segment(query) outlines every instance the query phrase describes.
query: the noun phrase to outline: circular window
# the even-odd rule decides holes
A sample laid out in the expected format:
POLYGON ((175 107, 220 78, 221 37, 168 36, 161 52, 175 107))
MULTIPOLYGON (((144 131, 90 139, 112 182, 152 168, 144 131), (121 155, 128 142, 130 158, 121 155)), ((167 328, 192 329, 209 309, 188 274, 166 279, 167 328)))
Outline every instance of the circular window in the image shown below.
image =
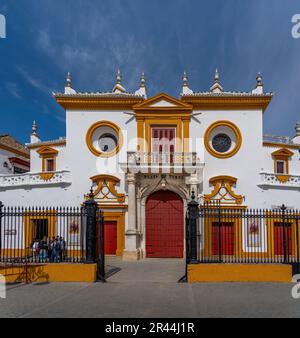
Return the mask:
POLYGON ((207 151, 213 156, 219 158, 228 158, 234 156, 239 150, 241 146, 242 142, 242 138, 241 133, 238 127, 229 121, 219 121, 212 124, 207 130, 205 134, 205 146, 207 151))
POLYGON ((117 154, 121 148, 123 140, 122 133, 119 127, 111 122, 106 121, 102 121, 96 123, 89 128, 86 138, 87 145, 89 149, 94 155, 102 157, 111 157, 117 154))
POLYGON ((222 153, 225 153, 229 151, 231 147, 232 143, 231 138, 226 134, 219 134, 215 136, 212 141, 212 145, 215 151, 222 153))

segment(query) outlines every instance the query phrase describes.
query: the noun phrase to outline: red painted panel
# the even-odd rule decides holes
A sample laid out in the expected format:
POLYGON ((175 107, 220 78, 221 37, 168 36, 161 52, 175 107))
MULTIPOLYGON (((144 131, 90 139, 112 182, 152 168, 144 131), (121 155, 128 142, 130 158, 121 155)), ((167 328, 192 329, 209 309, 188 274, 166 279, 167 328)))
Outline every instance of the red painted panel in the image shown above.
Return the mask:
POLYGON ((184 233, 183 210, 183 200, 176 194, 169 191, 158 191, 150 196, 147 201, 146 208, 146 249, 148 258, 183 258, 184 244, 184 233))
POLYGON ((285 230, 286 246, 286 253, 289 255, 293 254, 292 253, 292 242, 291 229, 291 225, 285 224, 285 228, 283 231, 283 227, 282 223, 276 222, 274 225, 274 251, 275 255, 284 255, 284 251, 283 236, 285 230))
POLYGON ((105 251, 105 255, 116 255, 117 245, 117 222, 105 222, 104 232, 105 234, 104 235, 105 247, 104 245, 105 251))
POLYGON ((220 231, 221 233, 221 254, 224 255, 234 255, 234 224, 232 223, 227 223, 227 222, 221 224, 221 232, 219 228, 219 223, 213 223, 212 229, 213 233, 212 240, 212 251, 213 255, 220 255, 219 251, 220 231))

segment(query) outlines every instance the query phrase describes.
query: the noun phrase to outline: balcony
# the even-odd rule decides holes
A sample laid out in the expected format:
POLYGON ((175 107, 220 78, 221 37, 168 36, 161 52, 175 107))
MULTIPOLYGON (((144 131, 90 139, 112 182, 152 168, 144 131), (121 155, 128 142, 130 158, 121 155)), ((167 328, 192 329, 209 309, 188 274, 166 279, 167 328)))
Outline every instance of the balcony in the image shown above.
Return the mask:
POLYGON ((62 171, 58 171, 53 173, 51 178, 47 180, 42 178, 42 173, 27 173, 20 175, 0 175, 0 190, 7 189, 20 188, 24 187, 45 186, 60 186, 69 185, 72 183, 71 178, 71 172, 64 170, 62 171))
POLYGON ((264 188, 272 188, 272 187, 276 188, 281 187, 281 188, 298 189, 300 190, 300 175, 289 175, 289 179, 285 182, 281 182, 274 173, 269 173, 263 172, 261 173, 260 174, 260 182, 257 186, 264 188))
POLYGON ((165 173, 171 172, 180 173, 185 172, 190 174, 195 172, 203 167, 203 165, 195 152, 191 153, 151 153, 131 152, 127 152, 127 164, 121 164, 121 167, 126 170, 132 172, 136 172, 149 173, 147 172, 156 173, 162 172, 165 173))

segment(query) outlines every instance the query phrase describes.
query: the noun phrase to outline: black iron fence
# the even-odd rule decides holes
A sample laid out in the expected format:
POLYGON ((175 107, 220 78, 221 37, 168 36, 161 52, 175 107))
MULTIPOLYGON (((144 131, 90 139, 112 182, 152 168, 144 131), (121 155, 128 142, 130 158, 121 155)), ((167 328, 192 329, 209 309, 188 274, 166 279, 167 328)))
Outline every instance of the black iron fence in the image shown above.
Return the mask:
POLYGON ((189 204, 186 220, 187 238, 186 246, 187 250, 187 263, 274 263, 295 264, 299 266, 300 260, 300 240, 299 236, 300 228, 300 211, 288 209, 284 205, 277 209, 268 210, 246 209, 242 207, 230 206, 225 206, 216 202, 199 205, 194 196, 189 204))
POLYGON ((104 245, 102 244, 104 240, 104 224, 103 213, 98 208, 91 193, 89 200, 80 207, 60 207, 54 208, 32 207, 6 207, 0 201, 0 264, 12 264, 59 263, 98 263, 100 278, 104 275, 104 245))

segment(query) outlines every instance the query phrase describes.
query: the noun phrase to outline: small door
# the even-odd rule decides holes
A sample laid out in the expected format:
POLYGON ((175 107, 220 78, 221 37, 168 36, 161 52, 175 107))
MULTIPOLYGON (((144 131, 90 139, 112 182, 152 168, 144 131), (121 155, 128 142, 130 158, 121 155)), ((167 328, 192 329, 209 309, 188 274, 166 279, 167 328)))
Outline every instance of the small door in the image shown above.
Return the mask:
POLYGON ((283 230, 283 225, 281 222, 278 222, 274 223, 274 254, 277 255, 283 256, 284 254, 284 235, 285 233, 286 245, 286 254, 291 256, 292 252, 292 233, 291 224, 285 224, 284 228, 283 230))
POLYGON ((109 222, 105 222, 104 229, 104 238, 105 246, 104 244, 105 251, 105 255, 116 255, 117 247, 117 222, 111 221, 109 222))
POLYGON ((34 228, 34 236, 33 240, 36 239, 40 241, 42 240, 49 235, 48 232, 48 220, 46 219, 36 219, 38 220, 33 220, 34 228))
POLYGON ((215 255, 220 255, 220 250, 222 255, 226 256, 230 256, 234 255, 234 223, 229 222, 225 222, 221 223, 221 227, 219 227, 219 223, 215 222, 217 223, 213 223, 212 228, 212 254, 215 255), (221 244, 221 249, 220 247, 221 244))

